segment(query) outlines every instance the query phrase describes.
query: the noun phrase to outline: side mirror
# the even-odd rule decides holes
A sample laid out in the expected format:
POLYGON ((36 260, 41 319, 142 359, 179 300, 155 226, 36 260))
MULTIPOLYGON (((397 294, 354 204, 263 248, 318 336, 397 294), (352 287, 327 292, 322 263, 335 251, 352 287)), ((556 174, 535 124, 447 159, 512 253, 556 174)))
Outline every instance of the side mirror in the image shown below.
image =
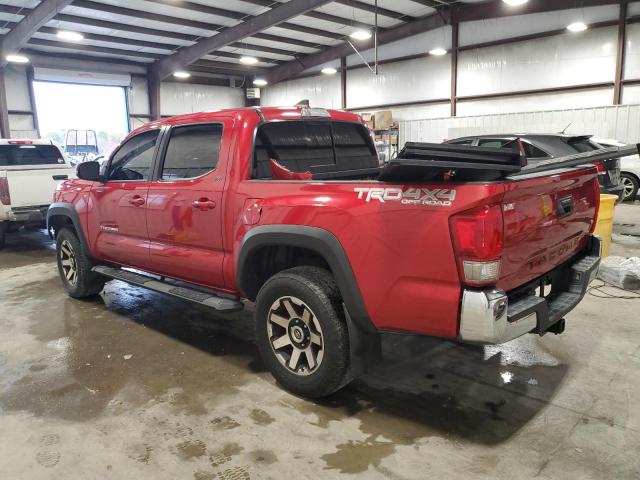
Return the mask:
POLYGON ((97 181, 101 180, 100 169, 100 164, 95 161, 89 161, 87 162, 83 162, 78 164, 76 172, 77 173, 77 177, 83 180, 93 181, 97 181))

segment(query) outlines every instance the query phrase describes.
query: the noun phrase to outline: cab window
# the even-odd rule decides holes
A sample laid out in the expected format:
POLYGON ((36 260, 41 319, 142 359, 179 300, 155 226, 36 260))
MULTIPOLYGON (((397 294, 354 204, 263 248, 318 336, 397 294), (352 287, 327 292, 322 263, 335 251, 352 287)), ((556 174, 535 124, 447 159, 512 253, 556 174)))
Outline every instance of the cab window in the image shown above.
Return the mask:
POLYGON ((161 176, 162 180, 172 181, 200 177, 215 169, 218 163, 223 129, 222 124, 199 124, 177 127, 172 129, 166 153, 161 176))
POLYGON ((108 177, 109 181, 143 181, 149 179, 152 171, 153 159, 155 148, 159 134, 159 130, 154 130, 141 133, 131 138, 118 149, 111 160, 108 177))

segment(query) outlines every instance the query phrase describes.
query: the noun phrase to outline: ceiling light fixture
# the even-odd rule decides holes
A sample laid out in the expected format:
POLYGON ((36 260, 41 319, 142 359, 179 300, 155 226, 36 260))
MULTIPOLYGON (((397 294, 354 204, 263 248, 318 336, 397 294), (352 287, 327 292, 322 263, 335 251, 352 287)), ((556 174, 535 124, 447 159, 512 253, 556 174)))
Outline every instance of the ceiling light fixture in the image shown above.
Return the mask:
POLYGON ((258 59, 254 57, 250 56, 242 56, 240 59, 240 63, 247 65, 254 65, 254 64, 258 63, 258 59))
POLYGON ((333 67, 326 67, 321 70, 321 72, 322 74, 327 75, 333 75, 337 73, 337 69, 333 67))
POLYGON ((350 37, 356 40, 360 40, 361 41, 370 39, 372 36, 371 32, 366 30, 357 30, 350 34, 350 37))
POLYGON ((253 79, 253 84, 260 87, 265 86, 269 83, 265 80, 263 79, 255 79, 254 81, 253 79))
POLYGON ((503 2, 510 6, 520 6, 525 4, 528 3, 529 0, 503 0, 503 2))
POLYGON ((186 79, 191 77, 191 74, 187 72, 183 71, 177 71, 173 73, 173 75, 174 77, 180 79, 186 79))
POLYGON ((69 31, 58 31, 57 36, 59 38, 63 40, 78 42, 84 39, 84 37, 81 33, 77 32, 69 31))
POLYGON ((29 58, 25 56, 16 54, 11 54, 6 56, 6 60, 9 62, 14 63, 18 63, 22 64, 29 63, 29 58))
POLYGON ((588 26, 583 22, 575 22, 567 26, 568 30, 575 33, 584 31, 588 29, 588 26))
POLYGON ((429 52, 430 55, 438 56, 442 56, 446 54, 447 52, 447 50, 443 48, 439 47, 431 50, 429 52))

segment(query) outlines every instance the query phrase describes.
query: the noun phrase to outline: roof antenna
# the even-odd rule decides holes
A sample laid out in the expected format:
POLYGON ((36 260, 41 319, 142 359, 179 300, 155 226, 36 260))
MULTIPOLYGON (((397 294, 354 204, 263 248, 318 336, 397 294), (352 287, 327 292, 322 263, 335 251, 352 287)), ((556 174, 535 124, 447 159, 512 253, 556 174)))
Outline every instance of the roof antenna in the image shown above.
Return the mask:
POLYGON ((571 122, 560 132, 559 133, 564 135, 569 128, 573 123, 574 122, 571 122))
POLYGON ((310 107, 310 101, 307 99, 303 99, 295 104, 295 107, 310 107))

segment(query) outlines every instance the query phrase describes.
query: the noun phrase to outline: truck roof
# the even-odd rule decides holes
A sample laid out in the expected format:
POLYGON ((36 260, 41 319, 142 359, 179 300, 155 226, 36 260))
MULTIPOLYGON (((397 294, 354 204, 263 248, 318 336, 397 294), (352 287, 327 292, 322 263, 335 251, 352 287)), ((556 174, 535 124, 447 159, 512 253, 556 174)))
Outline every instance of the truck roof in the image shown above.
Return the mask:
POLYGON ((13 138, 9 139, 0 139, 0 145, 16 145, 20 144, 37 145, 55 145, 53 141, 48 139, 26 139, 13 138))
POLYGON ((214 120, 218 117, 223 116, 236 116, 242 119, 250 115, 255 115, 258 120, 264 119, 265 121, 282 120, 293 120, 305 118, 322 117, 334 120, 360 123, 364 123, 359 114, 354 113, 343 110, 327 109, 303 107, 240 107, 242 108, 225 109, 178 115, 166 118, 146 124, 133 131, 132 134, 147 130, 152 128, 156 128, 167 125, 176 125, 192 123, 203 123, 214 120), (322 115, 307 115, 310 112, 326 112, 322 115))

